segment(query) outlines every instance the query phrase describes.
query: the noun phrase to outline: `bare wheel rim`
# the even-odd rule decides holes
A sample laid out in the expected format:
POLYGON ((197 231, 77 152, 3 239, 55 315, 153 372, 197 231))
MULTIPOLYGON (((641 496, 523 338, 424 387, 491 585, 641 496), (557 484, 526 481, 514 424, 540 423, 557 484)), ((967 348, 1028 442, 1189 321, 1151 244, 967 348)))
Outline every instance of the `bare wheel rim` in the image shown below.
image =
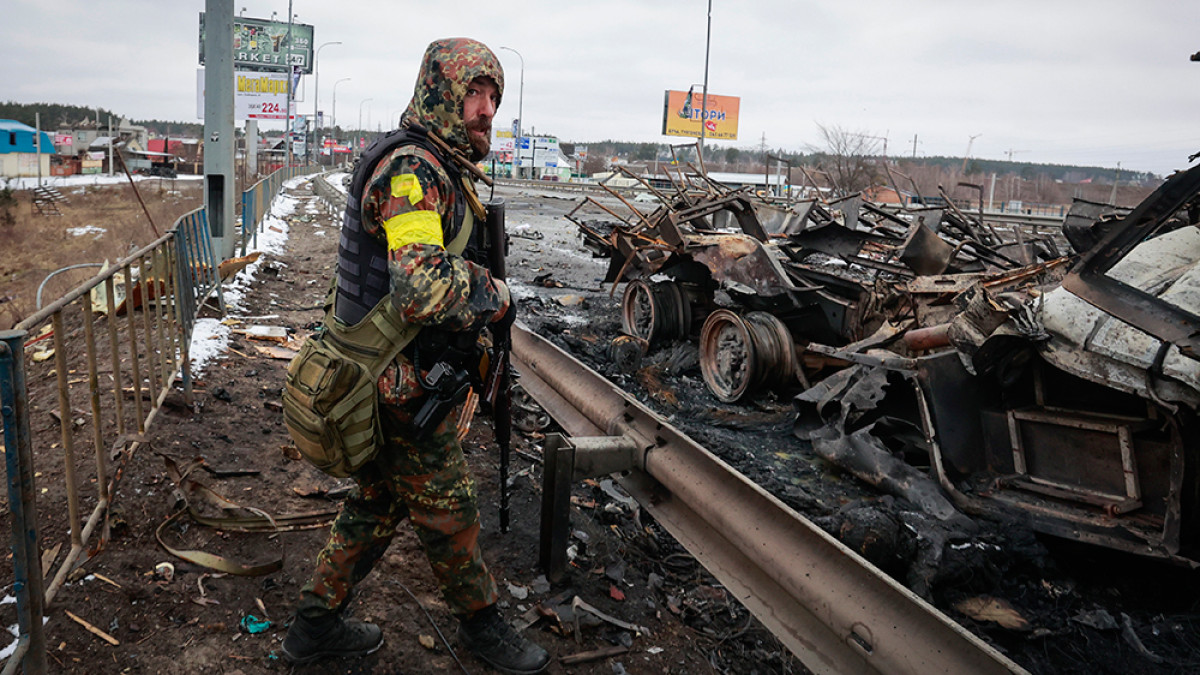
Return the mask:
POLYGON ((719 309, 710 314, 701 330, 700 349, 700 361, 702 376, 710 390, 722 402, 736 402, 752 390, 755 377, 757 355, 752 337, 744 320, 734 312, 724 309, 719 309))
POLYGON ((641 279, 628 282, 622 300, 622 320, 623 330, 628 334, 652 342, 656 321, 656 310, 650 285, 641 279))

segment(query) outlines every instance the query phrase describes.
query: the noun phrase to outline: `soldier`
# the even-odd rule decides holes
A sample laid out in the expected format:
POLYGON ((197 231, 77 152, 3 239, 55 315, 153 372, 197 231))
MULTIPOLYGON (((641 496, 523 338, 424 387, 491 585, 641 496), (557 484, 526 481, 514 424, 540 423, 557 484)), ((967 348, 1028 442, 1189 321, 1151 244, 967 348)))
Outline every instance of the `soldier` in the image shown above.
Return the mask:
POLYGON ((452 423, 433 418, 430 431, 413 428, 427 402, 431 365, 454 361, 440 350, 448 344, 470 344, 488 322, 511 321, 515 313, 506 284, 454 250, 468 252, 485 215, 471 179, 446 153, 445 144, 476 162, 489 152, 491 123, 503 89, 503 73, 497 57, 484 45, 470 38, 435 40, 426 50, 411 103, 402 117, 402 128, 378 140, 360 159, 350 191, 340 244, 335 315, 339 325, 355 326, 376 308, 398 312, 404 322, 422 326, 419 336, 390 363, 378 381, 379 419, 385 443, 377 455, 353 474, 356 485, 335 522, 311 579, 302 589, 299 605, 282 647, 286 660, 301 665, 323 657, 368 654, 382 646, 382 630, 373 624, 342 617, 353 586, 368 573, 387 548, 401 519, 409 518, 423 546, 447 605, 460 620, 458 638, 463 647, 504 673, 541 673, 549 663, 547 651, 518 634, 497 612, 497 583, 484 565, 477 539, 480 527, 474 488, 452 423))

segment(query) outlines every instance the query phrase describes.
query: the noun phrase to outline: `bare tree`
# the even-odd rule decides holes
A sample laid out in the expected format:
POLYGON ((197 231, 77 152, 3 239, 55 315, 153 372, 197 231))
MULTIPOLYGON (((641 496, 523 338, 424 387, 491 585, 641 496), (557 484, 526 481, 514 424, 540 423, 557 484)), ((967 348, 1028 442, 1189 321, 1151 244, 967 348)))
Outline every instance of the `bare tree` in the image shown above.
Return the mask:
POLYGON ((582 170, 585 175, 592 175, 596 173, 602 172, 607 169, 607 158, 606 153, 597 148, 589 153, 582 166, 582 170))
POLYGON ((824 147, 812 148, 816 152, 824 154, 827 165, 820 167, 831 175, 837 189, 844 195, 863 190, 880 181, 877 159, 879 152, 878 139, 863 132, 850 131, 837 126, 829 126, 817 124, 824 147))

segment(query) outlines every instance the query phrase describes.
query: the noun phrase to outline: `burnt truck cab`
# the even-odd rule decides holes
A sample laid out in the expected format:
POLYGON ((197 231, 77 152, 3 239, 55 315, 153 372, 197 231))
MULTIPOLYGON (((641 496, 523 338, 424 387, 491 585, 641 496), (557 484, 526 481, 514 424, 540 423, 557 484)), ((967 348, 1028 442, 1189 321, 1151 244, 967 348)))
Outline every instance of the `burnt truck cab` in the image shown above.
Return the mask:
POLYGON ((1091 245, 1069 264, 1039 264, 1014 273, 978 280, 954 296, 958 312, 943 328, 953 348, 915 356, 912 370, 920 418, 940 486, 966 512, 1015 515, 1038 531, 1197 566, 1200 556, 1200 449, 1196 416, 1200 398, 1200 166, 1175 175, 1128 215, 1097 224, 1098 238, 1082 237, 1091 245))

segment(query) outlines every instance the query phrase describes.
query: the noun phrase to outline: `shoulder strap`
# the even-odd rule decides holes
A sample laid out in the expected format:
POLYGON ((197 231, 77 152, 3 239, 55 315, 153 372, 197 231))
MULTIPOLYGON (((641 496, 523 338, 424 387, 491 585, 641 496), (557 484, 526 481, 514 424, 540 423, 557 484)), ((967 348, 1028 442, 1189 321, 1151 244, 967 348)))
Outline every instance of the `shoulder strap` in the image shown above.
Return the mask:
MULTIPOLYGON (((326 307, 324 326, 326 337, 338 351, 367 368, 374 378, 378 378, 387 366, 420 332, 422 325, 406 323, 388 297, 384 297, 363 319, 353 326, 347 326, 335 318, 330 306, 326 307)), ((469 241, 476 222, 471 209, 466 209, 462 225, 456 236, 446 247, 447 251, 461 256, 469 241)))

